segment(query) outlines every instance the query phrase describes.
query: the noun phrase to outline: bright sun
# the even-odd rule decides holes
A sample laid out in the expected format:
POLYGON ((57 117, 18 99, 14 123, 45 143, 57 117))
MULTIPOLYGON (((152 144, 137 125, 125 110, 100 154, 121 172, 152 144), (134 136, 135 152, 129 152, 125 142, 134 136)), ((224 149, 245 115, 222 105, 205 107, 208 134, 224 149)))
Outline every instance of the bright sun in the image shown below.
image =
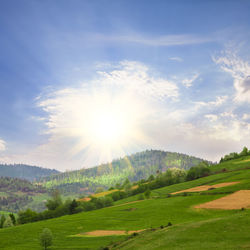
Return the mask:
POLYGON ((87 151, 87 158, 98 158, 101 164, 104 161, 113 159, 115 155, 123 155, 125 151, 132 148, 136 148, 138 144, 145 140, 144 136, 140 129, 140 125, 145 116, 145 106, 138 102, 137 102, 135 97, 128 94, 116 95, 112 95, 109 93, 97 93, 91 93, 85 96, 79 95, 79 99, 72 100, 72 107, 79 107, 71 113, 72 119, 68 121, 73 129, 69 132, 73 134, 77 141, 71 151, 71 155, 80 155, 80 152, 87 151))
POLYGON ((134 133, 135 129, 135 108, 131 106, 129 100, 127 96, 120 96, 115 98, 108 95, 97 94, 93 96, 89 102, 89 106, 88 111, 84 113, 82 130, 84 134, 84 139, 87 135, 87 140, 91 147, 97 147, 99 150, 104 151, 109 148, 109 150, 126 145, 126 144, 131 137, 131 133, 134 133))
POLYGON ((89 129, 94 141, 99 144, 113 145, 114 144, 120 142, 118 141, 123 139, 122 138, 126 132, 126 122, 120 114, 112 110, 105 110, 105 107, 104 109, 96 110, 95 112, 90 120, 90 125, 89 129))

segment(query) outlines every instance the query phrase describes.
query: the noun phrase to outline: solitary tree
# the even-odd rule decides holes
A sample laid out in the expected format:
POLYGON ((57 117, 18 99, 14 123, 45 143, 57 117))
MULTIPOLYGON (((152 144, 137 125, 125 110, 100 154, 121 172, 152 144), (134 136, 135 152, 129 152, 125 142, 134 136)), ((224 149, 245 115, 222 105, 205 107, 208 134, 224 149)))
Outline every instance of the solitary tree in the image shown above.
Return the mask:
POLYGON ((248 154, 248 148, 246 147, 245 146, 240 154, 240 156, 247 156, 248 154))
POLYGON ((44 229, 43 230, 43 231, 40 236, 40 242, 41 246, 45 249, 43 250, 47 250, 50 245, 51 247, 52 243, 52 239, 53 237, 50 229, 46 228, 44 229))
POLYGON ((2 228, 4 223, 6 219, 5 215, 2 215, 0 221, 0 228, 2 228))
POLYGON ((16 225, 16 219, 14 214, 12 213, 10 213, 9 216, 10 217, 13 224, 14 225, 16 225))
POLYGON ((70 204, 69 206, 70 214, 74 214, 76 211, 76 209, 78 205, 76 200, 74 198, 73 200, 70 204))

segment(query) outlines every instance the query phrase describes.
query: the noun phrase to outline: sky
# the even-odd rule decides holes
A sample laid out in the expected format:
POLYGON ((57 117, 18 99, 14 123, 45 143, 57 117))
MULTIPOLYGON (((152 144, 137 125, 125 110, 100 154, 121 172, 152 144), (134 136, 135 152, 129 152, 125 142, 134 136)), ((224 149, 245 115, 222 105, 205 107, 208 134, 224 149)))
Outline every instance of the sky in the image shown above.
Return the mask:
POLYGON ((32 1, 24 0, 0 1, 0 163, 22 163, 57 169, 63 171, 91 167, 125 155, 149 149, 157 149, 188 154, 217 162, 224 154, 241 151, 244 146, 250 147, 250 1, 244 0, 233 1, 227 0, 208 1, 188 0, 75 0, 71 1, 57 0, 32 1))

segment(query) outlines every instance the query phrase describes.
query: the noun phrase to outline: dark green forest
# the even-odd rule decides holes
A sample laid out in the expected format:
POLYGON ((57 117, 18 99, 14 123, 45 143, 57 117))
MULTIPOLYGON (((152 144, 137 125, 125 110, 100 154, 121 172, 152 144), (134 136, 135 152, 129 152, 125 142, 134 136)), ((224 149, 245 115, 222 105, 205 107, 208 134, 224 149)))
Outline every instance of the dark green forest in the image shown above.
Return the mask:
POLYGON ((74 193, 85 194, 89 194, 95 192, 98 187, 102 187, 106 189, 119 183, 121 183, 128 178, 132 183, 142 179, 147 179, 150 175, 154 175, 160 172, 165 172, 168 168, 172 168, 174 167, 184 169, 188 169, 200 163, 202 159, 184 154, 178 153, 168 152, 157 150, 148 150, 143 152, 138 153, 118 159, 114 160, 110 163, 104 164, 91 168, 68 172, 58 174, 42 178, 40 178, 39 182, 46 187, 59 189, 61 193, 66 194, 74 193))
POLYGON ((59 171, 40 167, 27 165, 23 164, 0 164, 0 176, 6 177, 10 177, 24 179, 31 181, 33 181, 42 177, 48 176, 59 173, 59 171))

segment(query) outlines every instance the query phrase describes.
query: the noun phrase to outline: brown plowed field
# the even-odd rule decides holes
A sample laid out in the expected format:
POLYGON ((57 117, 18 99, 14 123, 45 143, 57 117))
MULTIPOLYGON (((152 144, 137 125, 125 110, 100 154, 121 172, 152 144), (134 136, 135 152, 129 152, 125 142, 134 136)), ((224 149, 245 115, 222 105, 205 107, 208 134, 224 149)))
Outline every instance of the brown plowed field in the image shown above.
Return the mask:
POLYGON ((208 202, 195 206, 195 208, 217 209, 233 209, 250 208, 250 190, 241 190, 234 193, 218 199, 208 202))
POLYGON ((195 187, 188 189, 183 190, 172 193, 170 194, 176 194, 186 192, 195 192, 206 191, 212 188, 218 188, 232 185, 240 183, 238 182, 228 182, 226 183, 221 183, 213 185, 204 185, 195 187))
POLYGON ((120 230, 97 230, 93 231, 84 233, 84 235, 93 236, 107 236, 118 235, 122 235, 131 234, 137 232, 137 233, 143 231, 143 230, 130 231, 120 230))

